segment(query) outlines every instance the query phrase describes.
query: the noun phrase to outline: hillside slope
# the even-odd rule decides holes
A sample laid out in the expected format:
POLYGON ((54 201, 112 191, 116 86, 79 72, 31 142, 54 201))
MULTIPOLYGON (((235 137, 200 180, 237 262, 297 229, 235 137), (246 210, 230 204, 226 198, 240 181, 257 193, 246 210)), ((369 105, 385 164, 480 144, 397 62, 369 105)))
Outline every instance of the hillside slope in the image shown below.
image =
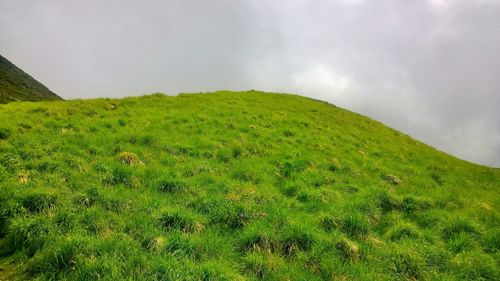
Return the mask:
POLYGON ((498 280, 500 257, 499 195, 500 171, 456 159, 370 119, 325 103, 297 96, 250 91, 189 94, 169 97, 158 94, 143 97, 32 103, 13 103, 0 106, 0 277, 45 280, 451 280, 498 280))
POLYGON ((58 100, 62 99, 46 87, 2 56, 0 54, 0 103, 5 103, 13 101, 29 101, 52 100, 58 100))

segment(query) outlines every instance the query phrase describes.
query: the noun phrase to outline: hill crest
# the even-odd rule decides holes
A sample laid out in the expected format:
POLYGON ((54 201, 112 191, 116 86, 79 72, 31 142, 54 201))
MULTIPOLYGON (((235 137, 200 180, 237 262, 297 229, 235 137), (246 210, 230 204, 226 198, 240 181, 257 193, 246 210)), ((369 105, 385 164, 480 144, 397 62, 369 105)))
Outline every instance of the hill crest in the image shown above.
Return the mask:
POLYGON ((27 280, 298 280, 498 280, 500 275, 497 262, 499 241, 500 170, 472 164, 450 156, 368 118, 340 108, 299 96, 257 92, 223 92, 207 94, 183 94, 173 97, 159 94, 121 99, 97 99, 0 105, 0 275, 27 280))

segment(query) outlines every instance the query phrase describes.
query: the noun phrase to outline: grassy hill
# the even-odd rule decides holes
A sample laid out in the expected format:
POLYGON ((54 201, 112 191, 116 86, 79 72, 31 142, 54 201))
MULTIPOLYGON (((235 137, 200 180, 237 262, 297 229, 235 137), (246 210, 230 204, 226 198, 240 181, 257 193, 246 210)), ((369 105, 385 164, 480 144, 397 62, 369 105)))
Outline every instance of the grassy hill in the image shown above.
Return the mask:
POLYGON ((459 160, 361 115, 321 102, 298 96, 250 91, 189 94, 169 97, 158 94, 136 98, 0 104, 0 279, 78 280, 499 280, 500 248, 500 171, 459 160))
POLYGON ((30 101, 53 100, 59 100, 62 99, 32 77, 20 69, 5 58, 0 55, 0 103, 6 103, 14 101, 30 101))

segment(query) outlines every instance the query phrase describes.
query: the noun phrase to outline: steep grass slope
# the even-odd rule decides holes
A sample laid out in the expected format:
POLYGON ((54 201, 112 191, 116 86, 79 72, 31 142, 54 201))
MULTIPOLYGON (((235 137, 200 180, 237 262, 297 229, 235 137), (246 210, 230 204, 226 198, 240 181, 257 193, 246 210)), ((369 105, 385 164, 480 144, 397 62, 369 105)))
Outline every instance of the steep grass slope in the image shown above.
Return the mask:
POLYGON ((325 103, 297 96, 249 91, 183 95, 169 97, 158 94, 136 98, 0 104, 0 275, 9 278, 48 280, 428 280, 498 280, 500 256, 499 200, 500 170, 476 165, 454 158, 370 119, 325 103))
POLYGON ((14 101, 29 101, 52 100, 59 100, 62 99, 32 77, 20 69, 5 58, 0 55, 0 103, 6 103, 14 101))

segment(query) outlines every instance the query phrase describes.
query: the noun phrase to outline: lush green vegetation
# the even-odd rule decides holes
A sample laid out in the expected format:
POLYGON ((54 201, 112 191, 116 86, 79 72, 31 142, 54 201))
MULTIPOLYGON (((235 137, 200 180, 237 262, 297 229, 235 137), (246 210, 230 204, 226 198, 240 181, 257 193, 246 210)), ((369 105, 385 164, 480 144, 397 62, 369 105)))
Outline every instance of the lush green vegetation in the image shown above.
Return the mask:
POLYGON ((250 91, 183 95, 169 97, 158 94, 138 98, 83 100, 31 103, 13 103, 0 106, 0 274, 11 278, 49 280, 423 280, 499 280, 500 247, 499 206, 500 171, 456 159, 370 119, 325 103, 297 96, 250 91))
POLYGON ((15 101, 29 101, 52 100, 59 100, 62 99, 32 77, 17 67, 5 58, 0 55, 0 103, 5 103, 15 101))

